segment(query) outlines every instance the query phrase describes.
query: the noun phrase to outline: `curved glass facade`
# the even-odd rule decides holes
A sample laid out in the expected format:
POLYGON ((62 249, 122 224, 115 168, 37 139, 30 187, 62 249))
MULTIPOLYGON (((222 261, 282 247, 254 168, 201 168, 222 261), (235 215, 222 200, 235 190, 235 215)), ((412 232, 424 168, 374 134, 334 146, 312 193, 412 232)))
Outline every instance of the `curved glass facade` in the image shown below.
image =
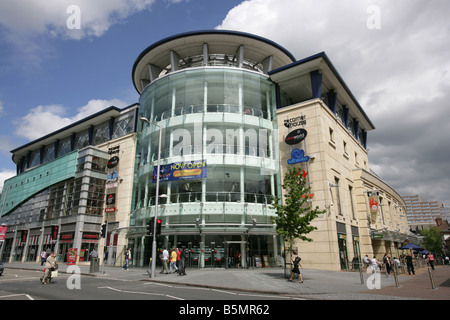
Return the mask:
MULTIPOLYGON (((276 215, 269 205, 271 195, 277 195, 278 155, 274 120, 275 112, 275 87, 266 75, 240 68, 200 67, 170 73, 148 85, 141 94, 140 112, 150 123, 143 122, 138 142, 137 173, 134 197, 135 205, 131 226, 145 226, 149 219, 154 216, 156 187, 156 172, 160 130, 161 126, 161 179, 159 184, 160 206, 157 217, 163 220, 163 234, 167 237, 160 246, 182 242, 182 246, 188 247, 188 241, 195 248, 208 247, 214 242, 223 250, 227 241, 241 241, 243 236, 257 230, 272 239, 263 239, 264 244, 272 246, 268 251, 273 252, 275 232, 271 217, 276 215), (223 235, 221 240, 212 235, 223 235)), ((238 246, 236 250, 246 250, 238 246)))

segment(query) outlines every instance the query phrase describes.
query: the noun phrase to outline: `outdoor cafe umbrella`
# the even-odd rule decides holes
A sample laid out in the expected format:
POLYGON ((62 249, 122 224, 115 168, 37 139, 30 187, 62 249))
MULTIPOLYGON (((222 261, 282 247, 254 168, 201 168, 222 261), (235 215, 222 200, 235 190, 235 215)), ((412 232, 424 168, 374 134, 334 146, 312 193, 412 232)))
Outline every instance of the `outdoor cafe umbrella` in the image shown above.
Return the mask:
POLYGON ((420 251, 424 250, 425 249, 421 247, 412 243, 408 243, 408 244, 402 246, 397 249, 403 250, 410 249, 420 251))

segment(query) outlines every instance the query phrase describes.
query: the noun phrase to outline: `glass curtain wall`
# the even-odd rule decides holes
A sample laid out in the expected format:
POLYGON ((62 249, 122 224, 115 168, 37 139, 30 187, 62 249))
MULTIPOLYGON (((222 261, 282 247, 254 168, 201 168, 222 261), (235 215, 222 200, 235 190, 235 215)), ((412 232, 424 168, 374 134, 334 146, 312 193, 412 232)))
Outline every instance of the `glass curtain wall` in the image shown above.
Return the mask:
MULTIPOLYGON (((161 180, 159 184, 160 208, 158 215, 169 227, 158 241, 158 246, 166 245, 189 248, 194 260, 198 251, 207 254, 214 246, 224 266, 230 250, 245 252, 245 258, 267 255, 273 266, 279 251, 273 228, 266 227, 260 236, 244 235, 255 222, 272 226, 271 215, 275 214, 269 208, 270 196, 277 194, 277 170, 272 164, 277 163, 275 145, 272 140, 277 138, 275 130, 275 90, 273 84, 264 74, 233 68, 206 67, 184 70, 168 74, 147 86, 140 98, 140 113, 152 123, 156 122, 162 127, 161 146, 161 165, 203 160, 206 164, 206 177, 183 179, 161 180), (218 239, 200 232, 196 221, 206 227, 220 235, 218 239), (270 239, 270 244, 264 251, 259 243, 251 239, 270 239)), ((130 225, 144 227, 154 213, 156 186, 154 172, 158 155, 159 127, 142 123, 142 130, 139 130, 137 153, 137 179, 135 183, 134 200, 136 213, 132 215, 130 225)), ((148 240, 137 233, 134 237, 134 247, 136 260, 144 263, 151 250, 146 249, 148 240)), ((208 265, 206 255, 200 266, 208 265)), ((247 266, 255 265, 254 258, 247 266)))
POLYGON ((141 111, 145 117, 151 121, 159 121, 176 116, 207 112, 208 113, 241 113, 261 117, 272 121, 272 113, 274 106, 273 85, 265 76, 258 73, 246 72, 241 70, 214 68, 210 69, 202 68, 197 70, 187 70, 166 76, 159 79, 145 89, 141 96, 141 111))
MULTIPOLYGON (((264 75, 237 70, 215 69, 202 68, 198 70, 187 70, 166 76, 156 81, 145 90, 141 97, 141 112, 150 122, 167 120, 195 114, 200 115, 194 122, 178 121, 179 125, 167 127, 162 131, 161 159, 166 163, 178 161, 189 155, 196 156, 194 160, 200 160, 208 155, 240 155, 246 157, 270 158, 274 156, 270 146, 273 127, 265 128, 261 126, 261 119, 271 120, 274 113, 274 89, 272 84, 264 75), (241 115, 238 122, 226 121, 224 114, 241 115), (256 117, 251 124, 245 123, 244 116, 256 117), (205 115, 217 115, 209 121, 204 121, 205 115)), ((269 196, 275 192, 270 180, 274 177, 260 174, 260 162, 254 165, 229 165, 222 160, 207 164, 206 191, 202 191, 202 180, 182 180, 160 183, 160 194, 171 194, 167 199, 161 199, 162 203, 175 203, 205 201, 268 203, 269 196)), ((140 166, 154 163, 157 159, 159 130, 142 132, 139 151, 140 166)), ((140 200, 142 205, 149 206, 154 203, 155 185, 147 176, 140 175, 140 195, 150 195, 140 200)))

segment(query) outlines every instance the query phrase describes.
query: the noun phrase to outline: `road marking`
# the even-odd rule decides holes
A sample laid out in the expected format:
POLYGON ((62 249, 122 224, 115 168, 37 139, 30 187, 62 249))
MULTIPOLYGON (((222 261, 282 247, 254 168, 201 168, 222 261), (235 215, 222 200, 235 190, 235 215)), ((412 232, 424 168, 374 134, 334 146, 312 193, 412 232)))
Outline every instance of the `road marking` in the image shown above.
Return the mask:
POLYGON ((3 283, 8 282, 13 281, 11 282, 18 281, 25 281, 38 280, 38 278, 36 277, 30 277, 22 278, 19 277, 15 278, 3 279, 5 280, 1 282, 3 283))
POLYGON ((106 286, 104 287, 98 287, 98 289, 107 289, 122 293, 133 294, 139 294, 157 296, 163 296, 174 299, 180 300, 184 300, 184 299, 177 297, 169 295, 156 293, 142 292, 130 291, 117 289, 112 287, 106 286))
POLYGON ((152 285, 150 284, 166 287, 173 288, 173 287, 172 285, 157 283, 144 283, 144 285, 152 285))
POLYGON ((242 293, 237 295, 242 296, 246 296, 261 297, 268 298, 285 299, 292 299, 291 297, 279 295, 274 295, 256 294, 250 294, 242 293))
POLYGON ((237 295, 237 293, 230 292, 222 290, 215 289, 211 289, 211 291, 213 291, 223 293, 234 295, 237 295))
POLYGON ((23 294, 23 293, 21 294, 14 294, 10 295, 0 296, 0 299, 13 297, 24 296, 28 298, 30 300, 36 300, 29 295, 27 294, 23 294))
POLYGON ((145 283, 142 285, 155 285, 167 287, 176 289, 193 290, 198 290, 213 291, 232 295, 245 296, 249 296, 267 298, 282 299, 303 300, 307 300, 305 299, 291 296, 277 295, 272 295, 261 293, 236 293, 228 291, 218 289, 208 288, 199 287, 185 286, 174 286, 166 284, 156 283, 145 283))

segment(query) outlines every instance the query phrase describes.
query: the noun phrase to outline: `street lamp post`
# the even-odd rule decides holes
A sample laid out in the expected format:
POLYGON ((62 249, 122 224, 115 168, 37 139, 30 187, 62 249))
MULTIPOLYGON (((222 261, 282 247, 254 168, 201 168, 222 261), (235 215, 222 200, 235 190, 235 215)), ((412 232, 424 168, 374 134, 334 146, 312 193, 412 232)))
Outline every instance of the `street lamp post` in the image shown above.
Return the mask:
MULTIPOLYGON (((159 192, 160 170, 160 164, 161 148, 162 130, 162 126, 155 123, 152 124, 159 127, 159 134, 158 151, 157 164, 156 183, 155 206, 154 224, 153 229, 152 253, 151 276, 153 279, 155 275, 156 259, 156 229, 158 216, 159 196, 159 192)), ((141 121, 146 122, 150 125, 150 121, 144 117, 140 117, 141 121)))

